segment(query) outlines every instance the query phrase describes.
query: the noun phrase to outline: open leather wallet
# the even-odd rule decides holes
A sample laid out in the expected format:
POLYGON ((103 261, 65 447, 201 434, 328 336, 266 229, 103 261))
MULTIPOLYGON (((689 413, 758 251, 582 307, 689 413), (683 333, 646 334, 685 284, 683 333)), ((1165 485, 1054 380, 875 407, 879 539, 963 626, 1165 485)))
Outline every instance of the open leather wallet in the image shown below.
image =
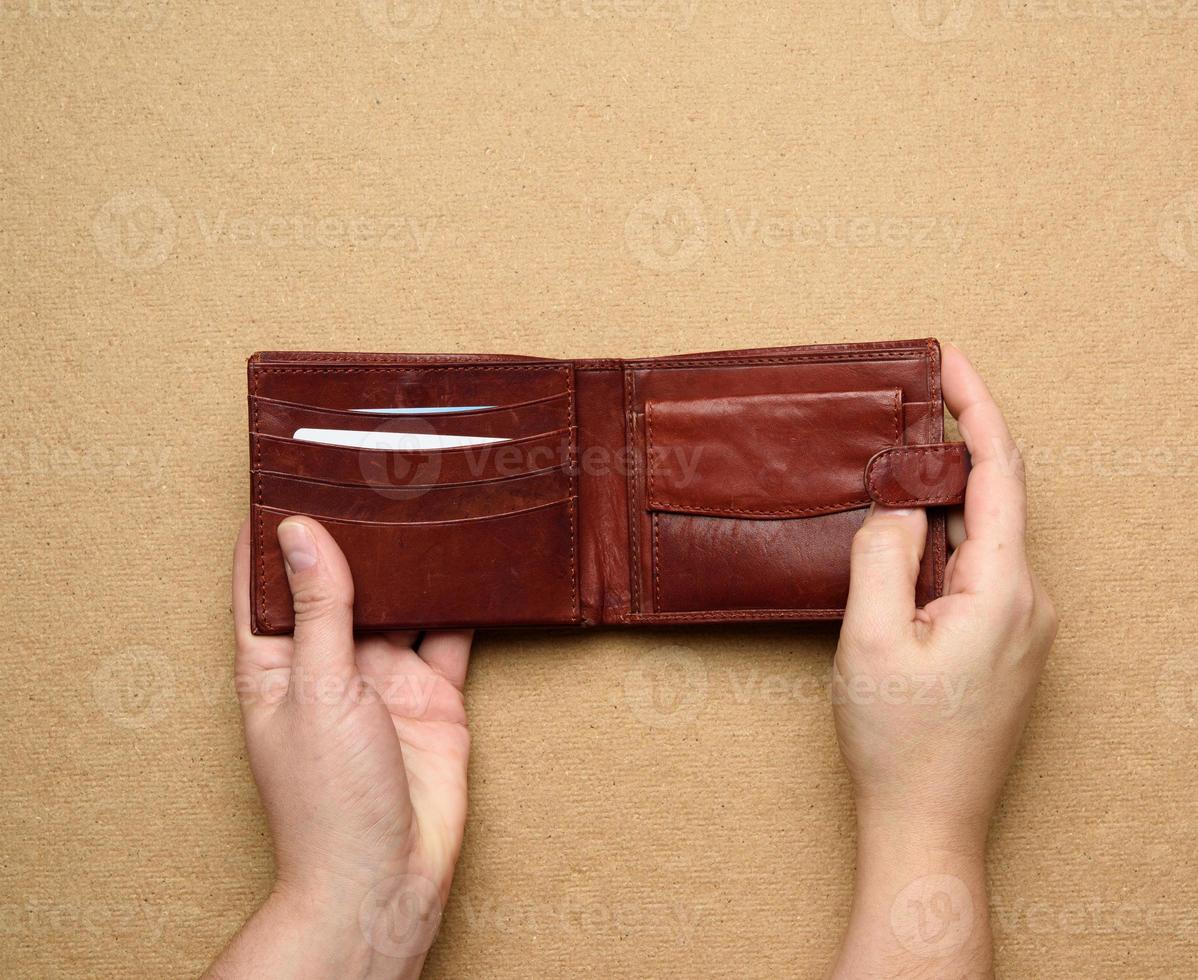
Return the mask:
POLYGON ((848 591, 851 541, 871 504, 929 508, 929 537, 916 590, 920 606, 941 595, 947 550, 944 507, 962 502, 970 461, 962 443, 944 443, 939 344, 933 340, 744 350, 631 360, 556 360, 514 356, 269 352, 254 354, 248 364, 252 507, 253 630, 257 633, 286 633, 293 627, 292 604, 275 528, 289 514, 319 519, 345 552, 355 583, 354 623, 361 629, 649 624, 841 618, 848 591))

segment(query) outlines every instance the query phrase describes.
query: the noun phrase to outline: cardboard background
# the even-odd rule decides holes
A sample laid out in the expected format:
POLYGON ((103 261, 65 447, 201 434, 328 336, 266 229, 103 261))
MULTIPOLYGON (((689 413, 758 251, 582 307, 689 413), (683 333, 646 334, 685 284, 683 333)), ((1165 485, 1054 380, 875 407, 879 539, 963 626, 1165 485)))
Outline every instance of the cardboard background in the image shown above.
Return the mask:
MULTIPOLYGON (((0 711, 0 972, 7 976, 172 976, 198 973, 269 886, 270 856, 231 689, 227 581, 230 547, 246 501, 244 358, 255 348, 488 351, 597 356, 937 335, 969 350, 993 385, 1030 462, 1033 556, 1061 609, 1064 625, 995 829, 991 875, 1001 975, 1162 977, 1195 974, 1195 764, 1198 760, 1194 329, 1198 282, 1198 12, 1188 0, 970 0, 819 3, 652 0, 417 0, 388 12, 381 0, 247 4, 94 0, 4 0, 0 15, 3 307, 3 707, 0 711)), ((824 967, 838 940, 851 885, 851 812, 822 688, 836 633, 822 628, 484 637, 467 688, 475 746, 467 845, 429 976, 812 976, 824 967)))

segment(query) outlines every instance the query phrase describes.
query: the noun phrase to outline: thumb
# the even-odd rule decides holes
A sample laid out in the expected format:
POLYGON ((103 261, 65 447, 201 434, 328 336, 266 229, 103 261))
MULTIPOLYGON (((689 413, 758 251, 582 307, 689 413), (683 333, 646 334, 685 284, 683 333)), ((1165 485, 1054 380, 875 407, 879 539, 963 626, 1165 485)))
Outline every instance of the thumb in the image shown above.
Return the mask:
POLYGON ((279 523, 277 533, 293 598, 294 618, 294 648, 293 671, 317 677, 352 670, 354 663, 353 626, 352 613, 354 593, 352 578, 346 559, 336 542, 318 522, 310 518, 290 517, 279 523))
POLYGON ((924 509, 897 509, 874 507, 854 538, 852 546, 850 588, 842 632, 856 641, 869 644, 890 642, 907 632, 916 618, 915 588, 927 535, 927 518, 924 509))

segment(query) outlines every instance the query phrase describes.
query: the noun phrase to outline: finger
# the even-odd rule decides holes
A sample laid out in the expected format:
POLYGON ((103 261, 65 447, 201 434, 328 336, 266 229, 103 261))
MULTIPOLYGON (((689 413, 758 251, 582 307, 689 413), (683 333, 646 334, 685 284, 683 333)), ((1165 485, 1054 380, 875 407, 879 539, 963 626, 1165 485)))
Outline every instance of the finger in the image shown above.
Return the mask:
POLYGON ((251 631, 251 609, 250 580, 251 574, 250 521, 247 517, 241 524, 235 545, 232 578, 232 606, 237 654, 239 660, 255 638, 251 631))
POLYGON ((473 630, 447 630, 445 631, 429 631, 424 635, 417 652, 428 665, 443 676, 455 687, 461 690, 466 679, 473 636, 473 630))
POLYGON ((352 673, 354 668, 353 621, 352 614, 354 592, 352 578, 346 559, 335 541, 317 521, 304 517, 289 517, 279 524, 277 533, 293 598, 294 618, 294 670, 313 677, 352 673))
POLYGON ((999 547, 1022 554, 1026 522, 1026 492, 1022 460, 1001 412, 980 375, 962 352, 948 343, 944 349, 942 372, 944 398, 969 449, 973 464, 967 486, 965 506, 965 528, 967 538, 986 540, 999 547))
POLYGON ((843 629, 856 639, 868 642, 893 640, 898 632, 911 628, 916 613, 915 588, 927 535, 926 511, 919 509, 893 509, 877 507, 871 510, 852 543, 850 587, 843 629))
POLYGON ((393 647, 404 649, 410 649, 414 647, 420 631, 416 630, 396 630, 394 631, 387 631, 382 634, 393 647))
POLYGON ((255 636, 251 630, 251 560, 250 523, 248 518, 241 526, 235 547, 232 580, 232 605, 235 641, 235 680, 240 701, 246 709, 255 704, 277 702, 287 690, 293 648, 291 638, 283 636, 255 636))
POLYGON ((953 586, 958 556, 958 552, 954 552, 947 560, 944 575, 944 582, 943 593, 950 594, 954 592, 953 586))
POLYGON ((946 528, 949 545, 954 550, 960 547, 966 539, 966 533, 963 507, 955 507, 948 510, 947 515, 946 528))

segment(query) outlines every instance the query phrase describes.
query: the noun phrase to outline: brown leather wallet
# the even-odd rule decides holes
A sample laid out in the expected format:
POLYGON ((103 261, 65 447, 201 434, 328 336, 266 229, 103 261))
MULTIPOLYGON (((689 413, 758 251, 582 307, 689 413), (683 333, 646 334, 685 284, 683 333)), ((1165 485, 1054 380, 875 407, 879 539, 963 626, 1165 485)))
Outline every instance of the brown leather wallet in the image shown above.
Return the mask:
POLYGON ((253 628, 256 633, 285 633, 293 626, 292 606, 275 528, 286 515, 305 514, 322 521, 348 557, 355 584, 355 624, 363 629, 698 623, 840 618, 848 595, 850 543, 871 504, 929 507, 929 535, 916 592, 921 606, 941 594, 946 557, 945 507, 962 501, 970 461, 962 444, 944 444, 939 345, 934 339, 745 350, 629 360, 555 360, 517 356, 268 352, 253 354, 248 365, 252 502, 253 628))

